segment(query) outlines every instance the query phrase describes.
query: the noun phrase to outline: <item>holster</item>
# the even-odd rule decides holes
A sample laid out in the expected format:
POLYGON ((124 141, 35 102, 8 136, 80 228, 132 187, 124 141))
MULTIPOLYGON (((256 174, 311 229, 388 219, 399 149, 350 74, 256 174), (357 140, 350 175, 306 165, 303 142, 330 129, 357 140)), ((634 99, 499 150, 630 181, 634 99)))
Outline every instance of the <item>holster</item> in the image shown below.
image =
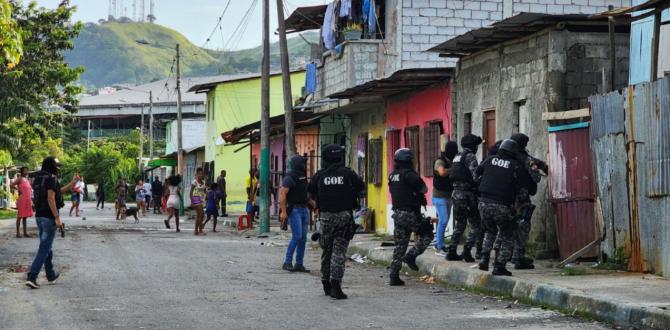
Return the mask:
POLYGON ((422 236, 428 236, 432 238, 433 236, 433 226, 431 222, 431 218, 430 217, 426 217, 422 215, 418 215, 420 220, 419 225, 417 233, 418 234, 422 236))
POLYGON ((350 240, 352 240, 355 234, 358 227, 353 218, 353 214, 351 214, 351 220, 349 225, 345 233, 345 239, 350 240))

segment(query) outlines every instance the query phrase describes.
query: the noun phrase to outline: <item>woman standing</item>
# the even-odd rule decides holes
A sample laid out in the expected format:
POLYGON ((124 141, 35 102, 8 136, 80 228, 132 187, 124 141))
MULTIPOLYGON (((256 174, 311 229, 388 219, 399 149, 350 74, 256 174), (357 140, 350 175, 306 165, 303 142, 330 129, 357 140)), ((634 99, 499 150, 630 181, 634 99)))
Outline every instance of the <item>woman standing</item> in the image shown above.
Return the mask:
POLYGON ((204 180, 204 174, 202 168, 197 168, 195 178, 191 184, 190 195, 191 205, 196 212, 195 235, 206 235, 203 230, 204 214, 203 205, 205 197, 206 186, 204 180))
POLYGON ((138 208, 142 211, 141 215, 145 217, 145 190, 144 186, 143 181, 142 179, 139 179, 136 184, 135 189, 136 197, 136 201, 138 208))
POLYGON ((33 216, 32 193, 32 188, 28 178, 28 171, 27 167, 22 167, 20 170, 20 176, 12 182, 12 186, 17 187, 19 194, 17 205, 18 211, 16 221, 16 237, 20 239, 20 224, 23 223, 23 237, 31 237, 27 232, 27 218, 33 216))
POLYGON ((168 214, 168 218, 164 221, 166 228, 170 229, 169 221, 174 215, 176 228, 176 232, 180 232, 179 225, 179 212, 181 196, 180 188, 179 186, 182 180, 180 175, 176 175, 168 178, 167 183, 167 188, 164 193, 168 196, 166 204, 168 214))

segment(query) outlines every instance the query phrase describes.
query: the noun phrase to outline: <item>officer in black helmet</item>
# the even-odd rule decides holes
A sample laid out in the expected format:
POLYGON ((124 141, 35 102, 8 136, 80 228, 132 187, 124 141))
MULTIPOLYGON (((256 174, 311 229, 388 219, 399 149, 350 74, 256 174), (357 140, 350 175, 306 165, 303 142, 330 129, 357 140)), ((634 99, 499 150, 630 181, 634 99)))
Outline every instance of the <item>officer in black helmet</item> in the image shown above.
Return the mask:
POLYGON ((515 269, 534 269, 533 259, 526 257, 526 247, 528 240, 531 227, 531 221, 535 206, 531 202, 530 196, 537 194, 537 185, 540 181, 543 175, 548 174, 548 167, 545 162, 530 155, 526 149, 529 139, 525 134, 517 133, 512 135, 510 139, 515 141, 519 147, 518 160, 528 172, 532 180, 520 189, 516 202, 517 216, 517 224, 514 235, 514 248, 512 258, 512 263, 515 264, 515 269))
POLYGON ((514 205, 519 190, 531 180, 529 175, 522 164, 517 160, 518 145, 515 141, 508 139, 502 142, 496 155, 488 157, 476 170, 476 175, 480 182, 479 187, 479 202, 478 206, 485 232, 482 256, 478 269, 489 271, 490 253, 497 235, 500 240, 500 251, 496 254, 492 275, 502 275, 511 276, 510 272, 506 269, 505 264, 511 257, 513 245, 513 231, 515 226, 513 221, 514 205))
POLYGON ((322 249, 321 264, 322 283, 325 294, 337 299, 346 299, 347 295, 342 292, 341 283, 345 268, 346 253, 349 242, 353 237, 355 230, 352 212, 357 206, 357 201, 364 189, 364 182, 356 173, 344 165, 345 150, 339 145, 332 144, 325 146, 322 150, 322 168, 313 177, 309 184, 308 188, 311 198, 315 201, 321 223, 319 243, 322 249))
POLYGON ((394 155, 394 170, 389 176, 389 188, 392 199, 394 226, 394 237, 395 245, 392 262, 390 268, 390 286, 396 286, 405 285, 398 275, 404 261, 412 270, 418 270, 416 259, 429 245, 433 237, 432 225, 425 226, 421 212, 421 207, 427 204, 425 196, 427 192, 427 187, 425 183, 413 168, 413 155, 410 149, 404 148, 396 151, 394 155), (412 231, 419 235, 413 248, 406 253, 412 231))
POLYGON ((461 138, 461 144, 462 150, 453 160, 453 164, 450 173, 450 178, 453 183, 454 189, 452 195, 452 199, 454 210, 454 230, 450 244, 445 259, 450 261, 463 260, 466 262, 474 262, 471 252, 472 247, 476 246, 481 246, 482 235, 481 234, 481 222, 477 206, 477 185, 474 180, 475 174, 478 164, 476 156, 478 146, 482 143, 482 139, 478 136, 471 134, 467 134, 461 138), (470 231, 465 244, 462 255, 457 255, 457 247, 468 223, 470 226, 470 231))

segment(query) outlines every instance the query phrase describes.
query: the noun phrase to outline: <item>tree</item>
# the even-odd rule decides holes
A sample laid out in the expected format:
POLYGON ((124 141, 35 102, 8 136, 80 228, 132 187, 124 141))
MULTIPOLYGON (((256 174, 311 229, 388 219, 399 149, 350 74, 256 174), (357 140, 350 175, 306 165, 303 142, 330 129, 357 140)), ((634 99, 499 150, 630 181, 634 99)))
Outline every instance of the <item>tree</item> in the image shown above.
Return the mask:
POLYGON ((21 56, 23 53, 22 30, 18 28, 16 20, 12 17, 13 7, 11 3, 7 0, 0 0, 0 49, 2 50, 2 54, 0 54, 0 72, 4 71, 4 69, 10 70, 16 66, 20 62, 21 56))
MULTIPOLYGON (((69 67, 64 58, 64 52, 73 48, 73 40, 78 34, 81 29, 81 23, 69 23, 74 11, 68 0, 63 0, 59 6, 55 9, 38 8, 36 3, 32 2, 25 7, 19 2, 13 9, 12 18, 16 23, 16 27, 23 32, 23 55, 20 62, 8 73, 0 73, 0 122, 5 123, 12 118, 25 119, 28 115, 42 113, 49 107, 57 106, 69 111, 74 111, 81 88, 75 84, 83 70, 79 67, 75 68, 69 67)), ((16 148, 17 142, 15 138, 5 130, 0 132, 0 148, 11 149, 16 148)))

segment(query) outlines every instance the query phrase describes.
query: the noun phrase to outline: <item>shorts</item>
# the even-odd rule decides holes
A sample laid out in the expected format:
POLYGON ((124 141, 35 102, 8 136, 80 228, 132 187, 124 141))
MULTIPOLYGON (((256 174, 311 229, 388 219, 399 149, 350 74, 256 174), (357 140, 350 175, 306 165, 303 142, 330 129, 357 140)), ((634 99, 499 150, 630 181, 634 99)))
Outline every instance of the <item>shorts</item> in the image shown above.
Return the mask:
POLYGON ((191 199, 191 205, 201 205, 202 203, 202 198, 199 196, 192 196, 191 199))
POLYGON ((71 197, 71 201, 74 202, 80 202, 80 194, 78 193, 74 194, 72 194, 71 197))
POLYGON ((166 204, 167 208, 179 209, 180 205, 179 200, 176 196, 174 196, 169 197, 166 204))
POLYGON ((126 206, 125 197, 126 196, 119 196, 117 200, 118 207, 124 207, 126 206))
POLYGON ((146 205, 147 204, 149 204, 151 200, 152 199, 150 195, 146 195, 145 198, 146 205))

